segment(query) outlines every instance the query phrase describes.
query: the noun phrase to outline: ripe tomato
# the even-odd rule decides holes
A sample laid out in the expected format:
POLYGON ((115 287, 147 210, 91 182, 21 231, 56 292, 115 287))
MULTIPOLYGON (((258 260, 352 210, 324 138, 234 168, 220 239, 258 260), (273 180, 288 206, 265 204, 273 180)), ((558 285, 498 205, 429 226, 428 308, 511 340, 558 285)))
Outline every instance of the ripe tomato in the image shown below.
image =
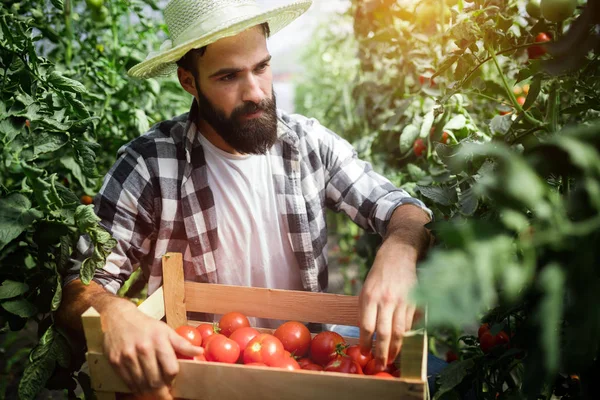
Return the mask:
POLYGON ((254 338, 260 334, 260 332, 254 328, 250 327, 243 327, 231 333, 230 339, 236 341, 240 347, 241 357, 246 348, 248 343, 254 338))
POLYGON ((392 379, 395 377, 388 372, 382 371, 373 375, 373 376, 383 378, 392 379))
POLYGON ((30 120, 26 119, 25 122, 26 127, 28 128, 32 127, 31 126, 30 120))
POLYGON ((526 100, 527 99, 523 96, 519 96, 518 98, 517 96, 517 103, 522 106, 525 104, 526 100))
POLYGON ((449 142, 449 133, 446 131, 444 131, 441 138, 441 143, 446 144, 449 142))
POLYGON ((298 363, 294 358, 290 357, 284 357, 281 357, 273 362, 270 366, 276 368, 280 368, 290 370, 297 370, 301 369, 301 368, 298 363))
POLYGON ((251 362, 253 363, 246 364, 244 365, 253 366, 257 366, 268 367, 267 365, 261 362, 251 362))
MULTIPOLYGON (((365 375, 373 375, 379 372, 376 367, 377 363, 376 359, 371 359, 367 364, 363 370, 365 375)), ((393 374, 397 371, 397 367, 395 365, 393 361, 392 361, 382 370, 385 372, 389 372, 387 373, 393 374)))
POLYGON ((367 363, 373 359, 372 351, 371 353, 370 349, 366 354, 363 354, 361 350, 359 345, 353 345, 346 348, 345 353, 351 358, 355 361, 363 368, 367 365, 367 363))
POLYGON ((426 146, 423 140, 424 139, 419 138, 417 139, 416 139, 413 145, 413 149, 414 153, 417 157, 421 157, 423 153, 426 149, 426 146))
POLYGON ((561 22, 573 15, 574 12, 577 5, 577 0, 541 0, 540 5, 540 10, 542 15, 546 20, 554 22, 561 22))
POLYGON ((243 355, 243 360, 245 364, 253 362, 262 362, 269 366, 278 359, 283 357, 284 350, 283 345, 279 339, 272 335, 263 333, 252 339, 247 345, 243 355))
POLYGON ((423 75, 420 75, 418 79, 419 79, 420 84, 423 85, 428 81, 428 78, 423 75))
POLYGON ((87 195, 82 195, 80 199, 82 204, 87 205, 89 205, 93 203, 93 200, 91 196, 87 195))
POLYGON ((187 339, 192 345, 197 346, 202 346, 202 337, 200 333, 193 326, 184 325, 179 327, 175 330, 177 334, 187 339))
POLYGON ((335 332, 329 331, 325 331, 316 335, 312 340, 310 350, 311 357, 314 362, 323 366, 327 365, 332 360, 336 358, 336 356, 342 352, 345 345, 345 341, 342 336, 335 332))
POLYGON ((236 363, 240 355, 240 349, 238 343, 221 334, 216 334, 207 342, 205 349, 205 356, 207 361, 211 361, 227 363, 236 363))
POLYGON ((450 350, 446 352, 446 361, 449 363, 451 363, 458 360, 458 356, 454 351, 450 350))
POLYGON ((205 355, 203 354, 201 355, 194 356, 194 361, 207 361, 205 355))
POLYGON ((238 312, 230 312, 222 316, 219 322, 220 333, 228 337, 236 330, 243 327, 250 327, 250 323, 246 316, 238 312))
POLYGON ((510 339, 507 333, 503 331, 501 331, 494 337, 495 341, 495 345, 501 345, 508 344, 510 341, 510 339))
POLYGON ((479 339, 480 343, 480 347, 484 353, 488 354, 495 345, 495 340, 494 336, 489 332, 491 331, 485 331, 479 339))
MULTIPOLYGON (((529 59, 535 59, 539 58, 545 54, 546 54, 546 50, 544 46, 540 46, 534 45, 536 46, 531 46, 527 48, 529 59)), ((540 33, 536 36, 535 41, 537 43, 542 43, 550 41, 550 37, 545 33, 540 33)))
POLYGON ((352 374, 363 374, 362 369, 358 363, 351 358, 347 356, 339 356, 331 361, 325 366, 324 371, 333 372, 338 372, 352 374))
POLYGON ((308 353, 311 341, 311 334, 307 327, 302 323, 294 321, 288 321, 277 328, 274 334, 282 343, 285 349, 297 357, 302 357, 308 353))
POLYGON ((205 347, 208 337, 213 335, 217 333, 219 333, 219 329, 217 325, 215 324, 209 324, 205 323, 197 326, 196 329, 200 334, 202 338, 205 347))
POLYGON ((487 323, 483 323, 480 327, 478 331, 478 338, 481 338, 484 333, 489 331, 490 329, 490 325, 487 323))
POLYGON ((313 364, 313 362, 310 358, 306 357, 305 357, 297 360, 297 361, 301 368, 305 368, 303 367, 310 364, 313 364))
POLYGON ((323 367, 317 364, 313 363, 310 363, 301 368, 304 370, 323 371, 323 367))

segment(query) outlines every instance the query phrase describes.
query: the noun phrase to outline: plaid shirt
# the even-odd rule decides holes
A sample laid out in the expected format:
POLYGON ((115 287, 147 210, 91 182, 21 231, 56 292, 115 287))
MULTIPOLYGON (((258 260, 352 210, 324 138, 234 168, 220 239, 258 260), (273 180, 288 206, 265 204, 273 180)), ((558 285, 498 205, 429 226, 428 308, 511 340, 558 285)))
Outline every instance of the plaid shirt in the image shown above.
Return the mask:
MULTIPOLYGON (((215 253, 218 243, 218 226, 213 195, 208 185, 206 161, 196 125, 197 105, 194 100, 190 112, 155 125, 147 133, 125 145, 118 151, 118 159, 105 178, 101 189, 94 200, 95 212, 101 220, 100 224, 119 242, 110 255, 104 268, 97 270, 93 279, 114 294, 140 264, 148 282, 148 294, 153 292, 162 285, 162 256, 169 251, 183 253, 185 280, 217 283, 215 253)), ((349 143, 314 120, 298 115, 289 115, 278 109, 278 139, 268 153, 271 158, 273 179, 279 210, 287 219, 291 246, 299 264, 304 289, 308 291, 325 291, 328 284, 326 206, 337 212, 343 211, 357 224, 368 231, 384 235, 389 220, 395 208, 404 204, 415 204, 432 216, 422 202, 413 198, 405 191, 394 186, 385 178, 373 171, 370 164, 359 159, 349 143)), ((64 281, 65 285, 78 277, 81 262, 91 255, 93 249, 88 236, 82 236, 71 259, 72 264, 64 281)))

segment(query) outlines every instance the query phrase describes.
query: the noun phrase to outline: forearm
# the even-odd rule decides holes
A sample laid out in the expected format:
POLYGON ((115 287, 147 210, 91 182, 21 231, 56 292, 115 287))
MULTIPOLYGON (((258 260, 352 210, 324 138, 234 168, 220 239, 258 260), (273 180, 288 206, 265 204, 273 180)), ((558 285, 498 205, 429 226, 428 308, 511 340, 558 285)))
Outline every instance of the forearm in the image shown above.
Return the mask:
POLYGON ((423 258, 433 241, 433 237, 429 231, 424 225, 431 221, 429 217, 421 208, 408 204, 399 207, 395 209, 389 222, 385 237, 382 245, 382 249, 393 249, 406 252, 408 256, 417 260, 423 258))
POLYGON ((89 307, 93 307, 102 315, 105 311, 110 309, 113 312, 130 308, 136 308, 132 302, 114 295, 108 292, 100 285, 93 281, 88 285, 84 285, 80 280, 76 280, 64 287, 63 291, 61 304, 55 315, 55 321, 58 327, 64 330, 74 338, 83 338, 83 329, 81 316, 89 307))

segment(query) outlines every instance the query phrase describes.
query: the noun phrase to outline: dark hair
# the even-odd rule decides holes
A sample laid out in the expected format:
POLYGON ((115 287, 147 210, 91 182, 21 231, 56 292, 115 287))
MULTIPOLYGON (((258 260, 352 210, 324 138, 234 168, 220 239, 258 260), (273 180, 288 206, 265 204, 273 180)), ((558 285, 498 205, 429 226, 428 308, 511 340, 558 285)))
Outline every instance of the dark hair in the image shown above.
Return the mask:
MULTIPOLYGON (((179 60, 176 63, 178 66, 190 72, 196 76, 196 66, 197 60, 205 54, 207 46, 205 46, 197 49, 193 49, 189 51, 179 60)), ((270 37, 270 29, 268 23, 265 22, 260 25, 266 38, 270 37)))

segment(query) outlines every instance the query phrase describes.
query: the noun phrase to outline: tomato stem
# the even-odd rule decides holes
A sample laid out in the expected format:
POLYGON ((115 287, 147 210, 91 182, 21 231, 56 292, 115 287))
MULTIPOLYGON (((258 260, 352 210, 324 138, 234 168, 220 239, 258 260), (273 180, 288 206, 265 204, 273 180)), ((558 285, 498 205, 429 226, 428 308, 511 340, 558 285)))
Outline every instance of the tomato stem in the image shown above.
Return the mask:
POLYGON ((64 0, 63 13, 65 24, 65 35, 66 39, 65 41, 66 45, 65 56, 65 65, 70 66, 72 58, 72 46, 73 34, 71 20, 71 0, 64 0))

